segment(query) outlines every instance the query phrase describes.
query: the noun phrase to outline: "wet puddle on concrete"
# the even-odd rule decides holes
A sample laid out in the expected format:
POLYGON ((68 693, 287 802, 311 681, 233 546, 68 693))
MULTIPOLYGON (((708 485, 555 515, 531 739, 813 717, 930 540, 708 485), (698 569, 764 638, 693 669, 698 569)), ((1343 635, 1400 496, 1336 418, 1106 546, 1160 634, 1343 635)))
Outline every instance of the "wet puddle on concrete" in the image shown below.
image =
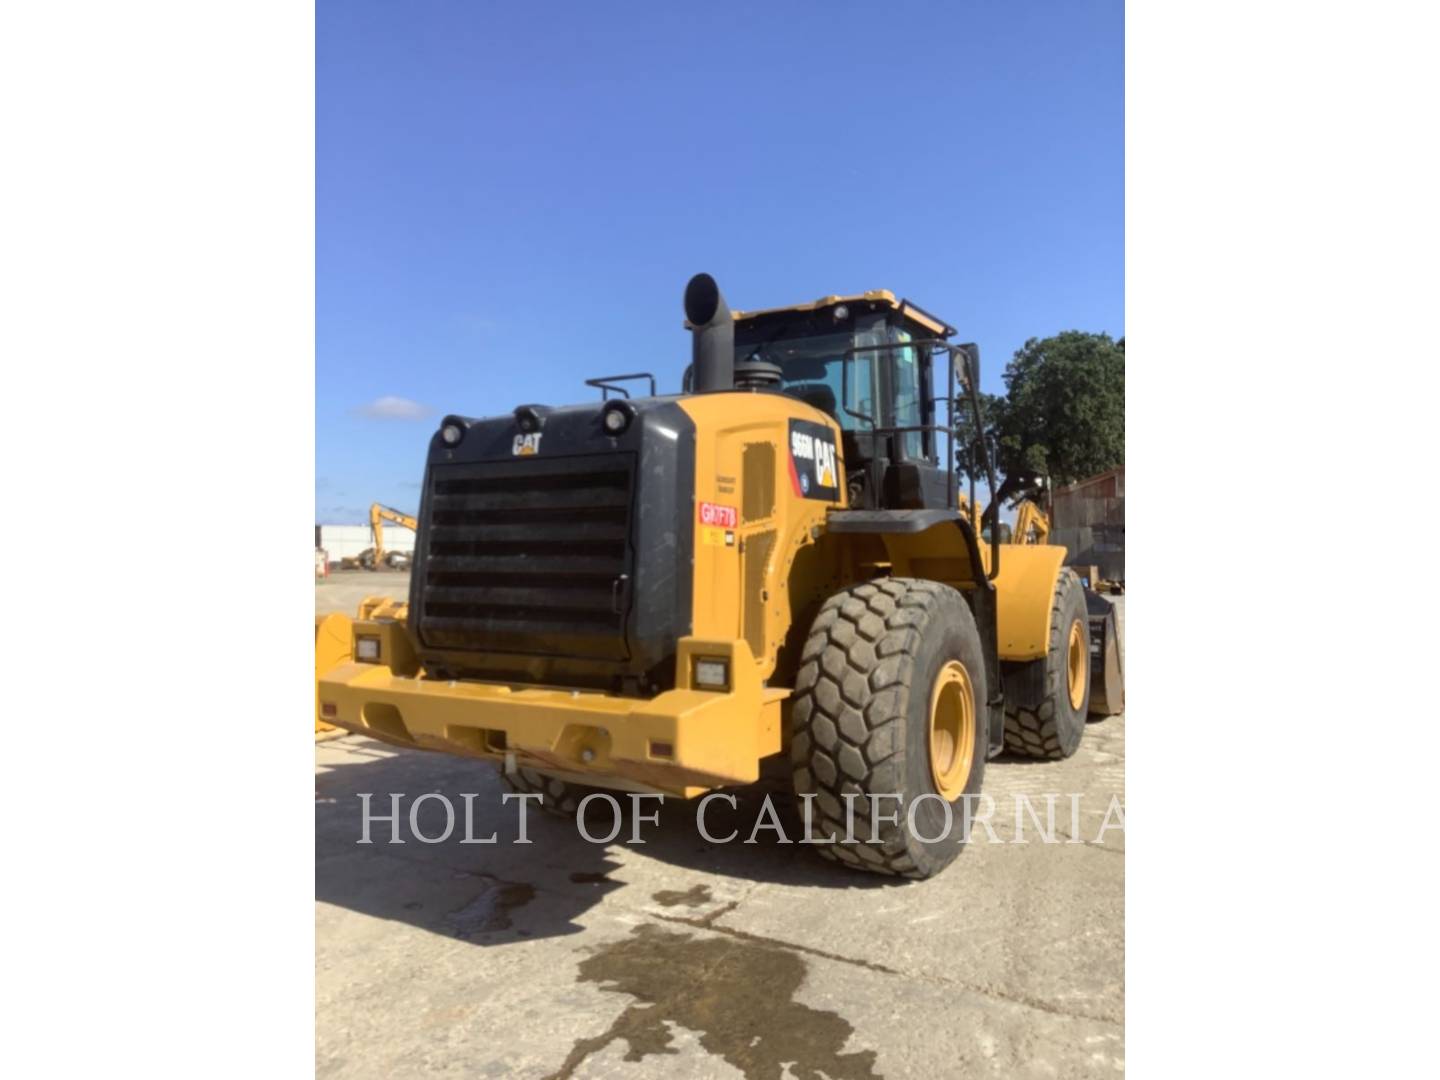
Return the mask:
POLYGON ((661 890, 652 895, 654 902, 664 907, 673 907, 677 906, 696 907, 711 902, 712 898, 709 886, 705 884, 697 884, 687 891, 669 890, 661 890))
MULTIPOLYGON (((563 1065, 549 1080, 568 1080, 585 1059, 621 1039, 627 1044, 626 1061, 638 1061, 651 1054, 677 1054, 668 1024, 695 1031, 703 1048, 743 1072, 749 1080, 779 1080, 787 1076, 800 1080, 878 1080, 874 1051, 841 1052, 854 1029, 837 1013, 812 1008, 793 1000, 808 970, 803 957, 780 947, 726 937, 703 938, 650 925, 640 925, 628 937, 597 949, 580 964, 578 981, 597 984, 604 990, 638 998, 601 1035, 577 1041, 563 1065)), ((700 903, 709 899, 707 887, 698 885, 673 903, 700 903)))
POLYGON ((529 903, 535 897, 535 887, 529 884, 504 881, 487 874, 459 872, 456 876, 475 877, 485 881, 482 891, 464 904, 446 914, 445 925, 459 938, 466 939, 479 935, 509 930, 513 928, 510 912, 529 903))

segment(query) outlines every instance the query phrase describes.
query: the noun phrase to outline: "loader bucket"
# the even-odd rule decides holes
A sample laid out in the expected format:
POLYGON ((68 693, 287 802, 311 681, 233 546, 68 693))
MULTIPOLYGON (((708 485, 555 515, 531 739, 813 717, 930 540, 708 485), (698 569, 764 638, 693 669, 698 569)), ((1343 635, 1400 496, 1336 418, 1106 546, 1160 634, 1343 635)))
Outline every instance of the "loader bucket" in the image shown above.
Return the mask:
POLYGON ((337 666, 352 660, 352 621, 348 616, 338 613, 315 616, 315 668, 317 683, 315 709, 315 730, 317 735, 324 732, 336 730, 335 726, 322 721, 319 712, 318 678, 337 666))
POLYGON ((1124 712, 1123 660, 1118 639, 1116 616, 1113 605, 1101 596, 1086 589, 1086 597, 1090 628, 1091 654, 1091 685, 1089 715, 1094 718, 1102 718, 1124 712))

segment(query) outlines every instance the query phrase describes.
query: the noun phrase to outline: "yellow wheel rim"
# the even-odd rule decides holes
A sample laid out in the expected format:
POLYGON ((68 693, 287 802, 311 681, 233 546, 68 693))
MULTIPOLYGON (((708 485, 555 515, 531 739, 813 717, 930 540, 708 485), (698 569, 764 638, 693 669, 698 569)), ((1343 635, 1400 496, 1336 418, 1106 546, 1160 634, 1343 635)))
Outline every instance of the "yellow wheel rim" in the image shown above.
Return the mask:
POLYGON ((973 760, 976 726, 974 695, 971 681, 963 664, 957 660, 950 660, 939 672, 931 695, 929 752, 932 775, 936 789, 948 801, 955 801, 964 790, 973 760))
POLYGON ((1073 710, 1079 710, 1083 704, 1088 676, 1088 650, 1086 646, 1084 630, 1081 621, 1076 619, 1070 629, 1067 651, 1067 679, 1069 699, 1073 710))

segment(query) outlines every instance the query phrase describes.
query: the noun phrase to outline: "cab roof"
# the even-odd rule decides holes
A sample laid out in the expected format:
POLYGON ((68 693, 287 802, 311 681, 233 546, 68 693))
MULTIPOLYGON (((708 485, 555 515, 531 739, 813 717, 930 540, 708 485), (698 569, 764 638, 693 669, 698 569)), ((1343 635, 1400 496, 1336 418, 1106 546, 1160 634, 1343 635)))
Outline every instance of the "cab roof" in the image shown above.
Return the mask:
POLYGON ((844 305, 861 305, 873 310, 887 309, 900 312, 901 316, 943 338, 953 336, 957 330, 907 300, 897 298, 892 291, 883 289, 845 296, 834 295, 822 297, 813 302, 759 310, 733 312, 736 323, 756 318, 778 315, 790 312, 809 312, 844 305))

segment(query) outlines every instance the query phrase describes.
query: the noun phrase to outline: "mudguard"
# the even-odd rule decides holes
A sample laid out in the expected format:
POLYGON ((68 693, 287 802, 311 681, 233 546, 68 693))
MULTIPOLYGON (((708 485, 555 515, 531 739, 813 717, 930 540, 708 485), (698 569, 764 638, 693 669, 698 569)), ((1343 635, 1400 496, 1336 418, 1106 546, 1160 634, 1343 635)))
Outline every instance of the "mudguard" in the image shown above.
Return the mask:
POLYGON ((1001 544, 1000 548, 999 571, 994 580, 997 597, 998 619, 998 649, 1001 659, 1007 661, 1024 661, 1043 658, 1048 650, 1051 618, 1059 576, 1067 550, 1061 546, 1001 544))
POLYGON ((339 665, 350 661, 352 657, 352 620, 344 614, 315 615, 315 668, 317 683, 315 729, 316 734, 336 730, 335 726, 321 720, 319 712, 318 681, 320 677, 339 665))

